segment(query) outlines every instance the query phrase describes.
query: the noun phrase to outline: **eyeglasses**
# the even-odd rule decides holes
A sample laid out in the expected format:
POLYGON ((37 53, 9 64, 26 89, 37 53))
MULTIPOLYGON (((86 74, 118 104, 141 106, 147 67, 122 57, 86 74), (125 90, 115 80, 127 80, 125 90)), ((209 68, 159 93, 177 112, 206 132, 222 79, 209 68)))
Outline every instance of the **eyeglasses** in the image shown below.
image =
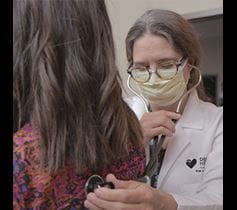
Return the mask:
POLYGON ((142 67, 132 66, 132 63, 127 70, 127 73, 131 75, 131 76, 136 82, 143 83, 149 81, 152 73, 156 73, 157 76, 163 80, 168 80, 174 78, 175 76, 178 72, 180 67, 184 62, 185 60, 183 56, 183 58, 179 60, 181 61, 169 60, 159 63, 157 69, 151 69, 148 67, 142 67))

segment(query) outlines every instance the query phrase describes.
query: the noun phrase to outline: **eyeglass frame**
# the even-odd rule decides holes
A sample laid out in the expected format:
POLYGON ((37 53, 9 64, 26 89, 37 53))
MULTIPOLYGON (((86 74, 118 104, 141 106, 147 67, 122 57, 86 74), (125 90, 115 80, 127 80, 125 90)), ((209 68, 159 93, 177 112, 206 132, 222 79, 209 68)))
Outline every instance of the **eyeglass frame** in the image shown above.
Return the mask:
MULTIPOLYGON (((140 83, 145 83, 150 80, 151 76, 152 73, 156 73, 157 76, 161 79, 163 79, 159 74, 157 70, 158 70, 157 68, 155 69, 148 68, 150 67, 148 66, 145 67, 146 71, 150 74, 149 75, 148 79, 144 82, 136 81, 138 80, 134 79, 134 77, 133 77, 131 68, 132 68, 133 63, 132 61, 127 69, 127 72, 131 77, 132 78, 137 82, 140 83)), ((178 61, 175 61, 178 63, 174 66, 176 66, 176 72, 174 76, 175 77, 177 75, 179 68, 184 62, 186 59, 187 58, 183 57, 178 61)))

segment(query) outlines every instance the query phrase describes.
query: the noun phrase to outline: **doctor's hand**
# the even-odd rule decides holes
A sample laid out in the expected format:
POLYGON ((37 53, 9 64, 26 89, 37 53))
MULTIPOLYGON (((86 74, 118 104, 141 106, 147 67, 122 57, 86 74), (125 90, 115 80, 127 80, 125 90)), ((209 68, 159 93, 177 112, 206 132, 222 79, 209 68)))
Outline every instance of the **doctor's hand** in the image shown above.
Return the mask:
POLYGON ((181 116, 181 115, 174 112, 167 111, 163 110, 158 110, 160 111, 149 112, 144 114, 140 120, 140 122, 142 129, 144 138, 144 142, 145 146, 154 136, 157 136, 161 134, 170 137, 172 137, 174 132, 175 132, 175 123, 171 120, 174 119, 178 120, 181 116))
POLYGON ((105 180, 110 181, 115 184, 115 189, 109 189, 104 187, 96 189, 94 193, 90 193, 87 195, 87 199, 84 204, 88 209, 93 210, 143 210, 177 210, 177 204, 173 197, 167 193, 161 191, 153 188, 146 184, 134 181, 124 181, 116 179, 112 174, 109 174, 105 180))

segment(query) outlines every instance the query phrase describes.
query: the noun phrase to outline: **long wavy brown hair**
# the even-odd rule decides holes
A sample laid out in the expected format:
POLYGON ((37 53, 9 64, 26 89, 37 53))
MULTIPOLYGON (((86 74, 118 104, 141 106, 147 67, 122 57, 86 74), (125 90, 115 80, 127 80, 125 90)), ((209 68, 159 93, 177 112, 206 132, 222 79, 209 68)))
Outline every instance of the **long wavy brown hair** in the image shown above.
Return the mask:
MULTIPOLYGON (((130 64, 130 66, 133 61, 133 46, 135 41, 139 38, 146 34, 150 34, 164 37, 174 48, 178 52, 186 58, 188 58, 189 63, 199 68, 200 68, 201 62, 202 51, 199 39, 197 34, 194 28, 191 23, 180 15, 172 11, 166 10, 156 9, 145 11, 145 13, 142 16, 138 18, 130 29, 127 35, 126 40, 126 47, 127 59, 130 64)), ((205 101, 212 101, 206 94, 204 88, 202 81, 197 88, 198 97, 205 101)), ((197 83, 199 79, 199 75, 197 71, 191 71, 190 75, 190 79, 188 83, 188 88, 190 88, 197 83)))
POLYGON ((122 99, 121 80, 115 62, 115 56, 111 25, 104 0, 15 0, 14 4, 13 67, 13 96, 14 132, 27 123, 31 123, 39 131, 42 166, 48 169, 50 173, 54 173, 65 164, 65 160, 69 159, 75 166, 78 173, 82 173, 88 168, 93 168, 95 172, 113 161, 122 158, 128 157, 129 142, 141 149, 142 134, 139 123, 135 115, 122 99))

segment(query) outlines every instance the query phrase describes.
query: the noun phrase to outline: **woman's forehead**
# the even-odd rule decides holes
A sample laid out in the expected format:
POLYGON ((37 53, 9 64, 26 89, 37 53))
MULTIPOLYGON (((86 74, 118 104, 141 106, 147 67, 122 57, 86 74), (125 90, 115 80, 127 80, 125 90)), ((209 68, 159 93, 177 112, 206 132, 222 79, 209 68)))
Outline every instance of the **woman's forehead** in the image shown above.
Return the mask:
POLYGON ((178 54, 170 43, 163 37, 148 34, 141 37, 134 42, 133 51, 133 58, 134 62, 139 62, 150 61, 159 62, 163 60, 167 60, 171 59, 176 60, 180 57, 180 54, 178 54))

